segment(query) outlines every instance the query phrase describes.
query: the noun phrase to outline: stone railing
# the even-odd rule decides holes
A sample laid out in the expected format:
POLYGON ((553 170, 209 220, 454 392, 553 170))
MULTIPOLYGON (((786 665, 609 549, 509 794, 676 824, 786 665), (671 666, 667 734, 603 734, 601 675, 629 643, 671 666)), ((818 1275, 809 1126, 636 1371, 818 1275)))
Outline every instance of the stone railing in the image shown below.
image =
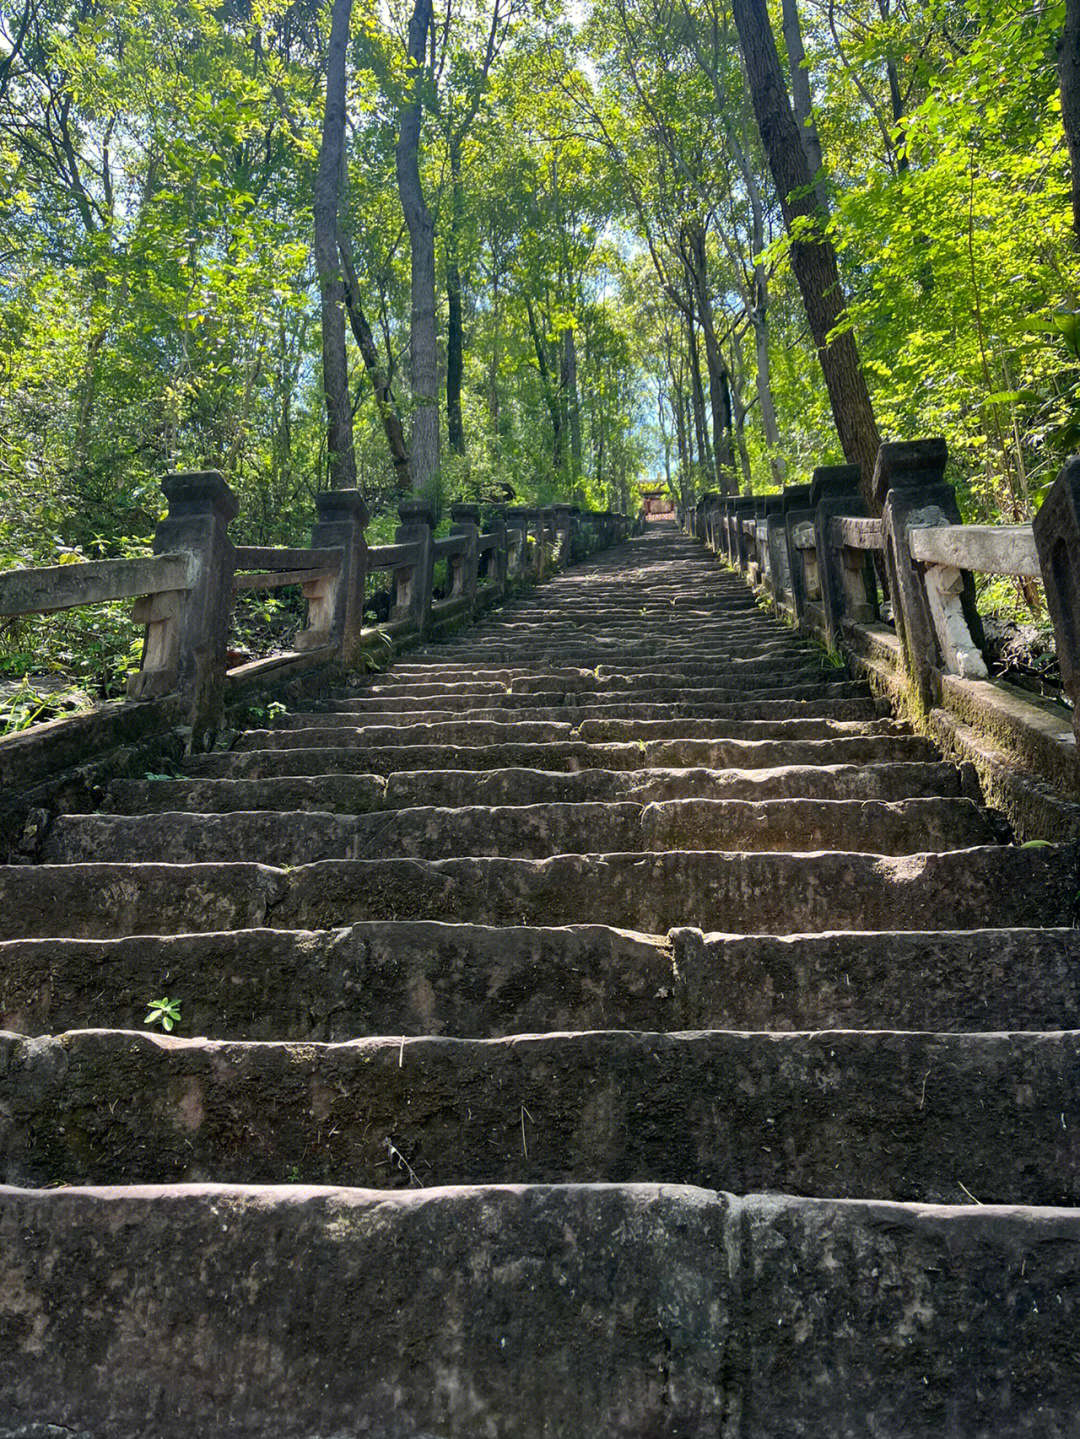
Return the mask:
MULTIPOLYGON (((787 620, 847 658, 892 698, 906 715, 979 763, 985 780, 991 752, 1005 767, 1014 762, 1080 799, 1080 459, 1071 460, 1060 473, 1032 525, 991 527, 962 525, 953 488, 945 479, 947 444, 939 439, 882 445, 875 469, 872 492, 882 514, 871 519, 859 494, 859 468, 850 465, 816 469, 812 482, 763 498, 704 496, 683 517, 684 527, 744 576, 787 620), (1072 712, 990 675, 975 597, 974 575, 1004 575, 1042 583, 1053 627, 1064 692, 1073 706, 1072 712)), ((998 771, 996 800, 1016 812, 1003 787, 998 771)))
MULTIPOLYGON (((559 505, 545 510, 496 510, 489 530, 481 532, 478 506, 452 505, 450 535, 435 539, 433 514, 422 499, 402 502, 394 545, 368 546, 364 533, 369 514, 356 490, 318 494, 310 548, 234 546, 227 532, 240 507, 220 473, 205 471, 169 475, 162 485, 169 511, 155 531, 153 557, 0 573, 0 617, 28 615, 133 598, 133 619, 146 627, 141 666, 128 680, 129 700, 160 702, 162 723, 190 726, 195 743, 220 724, 226 705, 246 693, 308 672, 360 665, 364 650, 391 640, 396 647, 466 622, 517 585, 541 579, 555 567, 623 540, 631 529, 624 516, 559 505), (307 601, 306 620, 291 652, 229 668, 227 662, 235 594, 299 584, 307 601), (383 627, 364 627, 368 574, 388 573, 393 596, 389 622, 383 627), (433 567, 444 559, 448 569, 447 594, 433 600, 433 567)), ((57 720, 0 741, 0 785, 75 762, 81 752, 109 742, 126 743, 145 735, 153 722, 120 717, 148 711, 148 706, 119 702, 88 715, 57 720)))

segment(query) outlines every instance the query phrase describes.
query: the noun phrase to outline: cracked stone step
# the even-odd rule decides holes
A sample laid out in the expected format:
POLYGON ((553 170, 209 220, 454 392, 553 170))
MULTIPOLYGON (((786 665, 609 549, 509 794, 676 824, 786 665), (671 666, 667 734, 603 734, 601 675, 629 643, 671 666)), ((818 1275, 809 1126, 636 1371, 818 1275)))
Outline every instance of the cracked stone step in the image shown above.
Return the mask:
POLYGON ((1032 851, 1008 845, 896 857, 842 852, 799 854, 690 852, 557 856, 546 860, 488 859, 327 861, 286 870, 246 863, 26 865, 0 869, 0 939, 47 937, 96 938, 254 928, 327 929, 367 920, 431 919, 500 925, 602 924, 657 934, 685 925, 737 934, 816 933, 847 930, 923 930, 931 915, 941 929, 1069 927, 1076 917, 1078 856, 1075 846, 1050 846, 1032 851))
POLYGON ((274 728, 292 729, 457 723, 494 723, 512 725, 552 722, 579 725, 584 721, 637 720, 656 722, 680 719, 743 722, 796 719, 872 720, 892 714, 886 702, 867 696, 856 698, 766 699, 749 702, 715 704, 641 702, 636 704, 613 700, 601 705, 583 704, 531 705, 515 708, 496 704, 470 709, 441 709, 434 704, 373 711, 339 708, 315 711, 296 711, 279 717, 274 728))
POLYGON ((538 707, 597 708, 610 705, 687 705, 700 706, 763 701, 860 699, 871 693, 863 682, 843 681, 834 683, 818 682, 755 691, 746 687, 714 688, 662 688, 644 685, 631 689, 538 689, 527 692, 510 692, 499 686, 453 692, 423 685, 417 689, 334 696, 331 708, 343 712, 371 714, 403 711, 409 708, 471 712, 488 708, 518 711, 538 707))
POLYGON ((221 1185, 0 1192, 0 1326, 10 1338, 0 1352, 0 1387, 14 1432, 38 1433, 44 1421, 61 1432, 147 1439, 147 1374, 153 1374, 155 1439, 219 1433, 225 1415, 231 1439, 308 1439, 314 1433, 430 1434, 602 1435, 609 1439, 718 1434, 734 1414, 746 1435, 800 1434, 925 1439, 929 1432, 986 1439, 1021 1433, 1034 1396, 1045 1435, 1069 1434, 1080 1380, 1074 1333, 1080 1308, 1080 1215, 1068 1209, 921 1205, 730 1194, 676 1185, 605 1184, 380 1191, 221 1185))
POLYGON ((881 1031, 649 1033, 602 1031, 478 1040, 390 1036, 337 1044, 193 1040, 138 1031, 85 1030, 54 1037, 0 1036, 0 1170, 6 1182, 35 1187, 58 1183, 282 1182, 291 1174, 302 1182, 408 1189, 411 1172, 424 1187, 476 1183, 667 1182, 744 1192, 763 1191, 959 1204, 967 1191, 983 1203, 1075 1206, 1080 1200, 1080 1032, 959 1034, 881 1031), (388 1163, 388 1141, 405 1163, 388 1163))
POLYGON ((853 849, 883 855, 964 849, 993 843, 996 836, 985 810, 967 798, 920 798, 894 802, 803 799, 751 801, 690 799, 639 804, 624 802, 409 808, 357 815, 271 810, 205 814, 174 812, 140 815, 60 815, 51 825, 39 855, 48 864, 155 861, 176 864, 236 861, 286 866, 330 860, 376 859, 383 855, 447 860, 465 855, 541 859, 560 854, 690 851, 807 851, 853 849))
POLYGON ((251 930, 98 940, 19 940, 0 943, 0 1028, 31 1035, 101 1027, 139 1029, 145 1017, 148 996, 167 993, 181 999, 183 1032, 212 1038, 339 1041, 393 1033, 481 1038, 566 1030, 740 1030, 897 1029, 935 1032, 1080 1029, 1080 931, 1074 929, 856 933, 782 936, 727 936, 685 928, 660 936, 593 926, 523 928, 407 922, 366 922, 334 931, 251 930))
POLYGON ((883 717, 884 702, 865 695, 860 697, 813 696, 789 699, 777 698, 729 703, 662 702, 644 697, 638 702, 609 698, 602 703, 567 704, 560 698, 555 704, 503 705, 499 701, 470 708, 440 708, 437 701, 375 710, 340 708, 292 716, 292 723, 301 728, 304 719, 321 723, 327 715, 339 715, 343 724, 373 723, 382 724, 494 721, 501 723, 539 722, 568 720, 577 725, 584 720, 629 719, 642 720, 675 719, 756 720, 798 718, 806 716, 851 720, 883 717))
POLYGON ((424 745, 472 746, 513 740, 520 744, 540 744, 579 739, 584 743, 607 741, 647 744, 649 740, 711 739, 716 740, 820 740, 878 736, 898 737, 909 733, 909 726, 893 719, 835 720, 824 718, 731 721, 719 720, 585 720, 578 724, 566 721, 500 723, 495 721, 444 721, 428 724, 383 725, 357 722, 353 716, 305 715, 295 717, 307 725, 292 728, 288 723, 270 730, 248 730, 239 735, 234 752, 280 748, 361 747, 424 745))
POLYGON ((546 744, 433 745, 325 746, 235 750, 190 757, 183 767, 191 776, 240 778, 366 773, 387 775, 395 771, 451 769, 475 771, 512 768, 530 768, 568 772, 589 769, 637 770, 642 768, 701 767, 712 769, 760 769, 791 765, 932 762, 940 759, 933 745, 920 735, 874 734, 823 740, 718 741, 714 740, 643 741, 636 743, 586 743, 580 740, 546 744))
POLYGON ((960 774, 953 766, 942 763, 790 766, 771 770, 721 770, 691 769, 542 771, 529 769, 401 771, 385 777, 369 774, 251 779, 117 780, 110 784, 105 807, 112 812, 131 815, 175 811, 222 813, 240 810, 314 810, 343 814, 424 806, 502 805, 565 802, 636 800, 643 803, 675 799, 758 799, 893 800, 960 795, 960 774))

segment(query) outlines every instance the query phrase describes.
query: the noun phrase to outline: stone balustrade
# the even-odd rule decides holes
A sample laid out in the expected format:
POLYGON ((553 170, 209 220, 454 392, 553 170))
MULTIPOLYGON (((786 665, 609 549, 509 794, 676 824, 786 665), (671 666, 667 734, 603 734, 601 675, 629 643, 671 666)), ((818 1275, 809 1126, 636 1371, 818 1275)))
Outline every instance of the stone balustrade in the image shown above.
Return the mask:
POLYGON ((873 491, 881 516, 870 517, 860 496, 858 466, 835 466, 816 469, 811 484, 791 486, 774 496, 726 498, 707 492, 683 515, 683 527, 744 576, 782 616, 877 679, 906 714, 932 728, 946 712, 1006 750, 1018 751, 1037 769, 1080 795, 1076 745, 1080 724, 1080 458, 1067 463, 1031 526, 962 525, 953 487, 944 479, 948 448, 942 438, 882 445, 875 469, 873 491), (1071 727, 1060 707, 990 676, 981 622, 975 603, 974 575, 1002 575, 1043 582, 1066 696, 1073 705, 1071 727))
POLYGON ((623 540, 631 530, 626 517, 607 512, 591 514, 565 504, 546 510, 496 508, 488 530, 481 531, 478 505, 453 504, 449 534, 436 539, 434 515, 425 499, 402 500, 394 544, 370 547, 364 537, 369 513, 356 490, 318 494, 311 547, 234 546, 227 530, 240 511, 236 498, 218 471, 170 474, 162 484, 169 511, 155 531, 154 556, 0 573, 0 617, 44 613, 120 599, 135 599, 133 618, 146 629, 141 666, 128 682, 129 699, 179 701, 179 714, 199 736, 219 723, 230 692, 328 666, 356 667, 366 649, 391 641, 397 647, 463 623, 522 584, 541 580, 556 567, 623 540), (227 654, 235 594, 299 585, 307 602, 306 619, 290 653, 228 669, 227 654), (386 572, 391 592, 389 620, 380 627, 364 627, 369 575, 386 572), (442 560, 447 564, 446 594, 433 596, 435 565, 442 560))

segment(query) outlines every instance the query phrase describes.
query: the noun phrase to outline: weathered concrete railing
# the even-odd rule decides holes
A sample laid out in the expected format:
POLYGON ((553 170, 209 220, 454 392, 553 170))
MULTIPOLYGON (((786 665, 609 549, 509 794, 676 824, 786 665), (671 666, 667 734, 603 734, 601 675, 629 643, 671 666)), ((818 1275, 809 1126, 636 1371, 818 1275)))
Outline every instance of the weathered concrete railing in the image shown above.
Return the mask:
MULTIPOLYGON (((684 517, 684 527, 735 568, 799 628, 844 653, 915 720, 979 763, 986 781, 988 746, 1007 753, 1080 799, 1080 708, 1080 459, 1068 462, 1031 526, 963 526, 952 487, 944 478, 948 450, 943 439, 883 445, 875 468, 873 491, 881 517, 869 517, 859 493, 859 468, 852 466, 820 467, 809 486, 789 486, 782 494, 763 498, 703 496, 684 517), (1071 723, 1062 709, 1001 680, 991 680, 975 598, 974 575, 1004 575, 1042 583, 1053 626, 1064 691, 1074 706, 1071 723)), ((998 802, 1016 811, 998 772, 998 802)))
MULTIPOLYGON (((521 583, 543 578, 554 566, 625 539, 631 527, 625 517, 608 513, 587 516, 567 505, 545 511, 496 509, 490 529, 482 533, 477 505, 453 504, 449 535, 435 539, 433 514, 425 500, 402 501, 394 545, 368 547, 364 532, 369 517, 362 497, 353 490, 316 495, 317 516, 310 548, 233 546, 227 528, 238 513, 238 502, 221 475, 210 471, 169 475, 162 484, 169 510, 155 532, 153 557, 0 573, 0 616, 28 615, 122 599, 135 599, 133 618, 146 628, 141 666, 128 680, 128 698, 164 705, 162 722, 189 726, 196 740, 220 724, 226 704, 252 690, 311 672, 358 665, 364 649, 390 640, 397 646, 464 622, 521 583), (307 601, 306 620, 291 652, 228 669, 227 652, 235 594, 299 585, 307 601), (391 576, 392 605, 386 626, 363 627, 368 575, 383 571, 391 576), (433 600, 434 567, 439 560, 447 563, 446 594, 433 600)), ((76 761, 80 752, 142 737, 153 725, 125 717, 148 709, 119 702, 91 715, 59 720, 0 742, 0 788, 17 773, 26 781, 76 761), (28 770, 18 757, 33 748, 34 759, 28 770)))

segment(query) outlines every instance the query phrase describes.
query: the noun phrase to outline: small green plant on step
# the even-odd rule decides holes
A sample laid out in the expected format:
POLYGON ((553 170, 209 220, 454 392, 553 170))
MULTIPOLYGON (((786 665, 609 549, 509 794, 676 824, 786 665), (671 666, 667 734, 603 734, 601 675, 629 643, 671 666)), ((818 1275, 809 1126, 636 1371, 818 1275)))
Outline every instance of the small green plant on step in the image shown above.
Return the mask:
POLYGON ((181 1020, 181 1001, 172 999, 167 996, 148 1002, 148 1013, 143 1021, 145 1025, 154 1025, 159 1024, 164 1031, 171 1032, 181 1020))

